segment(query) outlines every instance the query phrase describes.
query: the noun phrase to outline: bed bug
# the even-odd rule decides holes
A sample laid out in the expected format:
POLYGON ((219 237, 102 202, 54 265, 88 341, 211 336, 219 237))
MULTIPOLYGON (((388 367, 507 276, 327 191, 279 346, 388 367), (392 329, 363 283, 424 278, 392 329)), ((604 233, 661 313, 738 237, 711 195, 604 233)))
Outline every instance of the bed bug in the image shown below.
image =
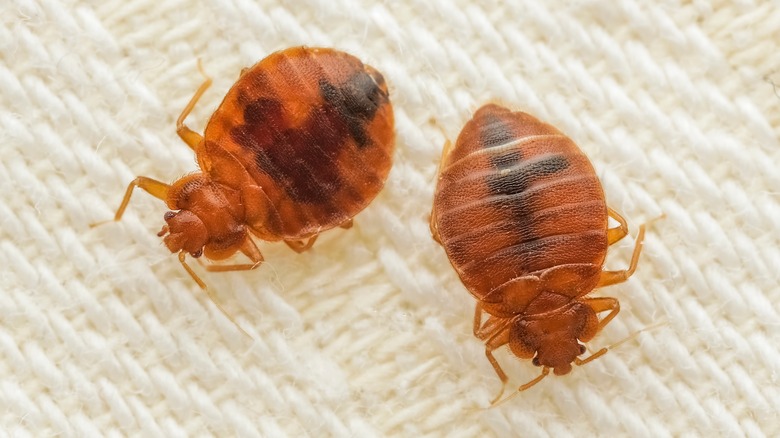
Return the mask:
POLYGON ((249 270, 261 264, 263 257, 253 238, 269 241, 283 241, 298 253, 309 249, 321 232, 338 226, 349 228, 353 217, 367 206, 381 190, 391 167, 394 148, 394 117, 385 80, 379 72, 347 53, 327 48, 295 47, 273 53, 253 66, 244 70, 211 117, 202 136, 187 127, 183 122, 212 81, 201 71, 205 79, 176 121, 177 134, 195 153, 200 171, 186 175, 171 184, 140 176, 130 183, 113 220, 120 221, 135 187, 140 188, 166 203, 169 210, 164 215, 165 224, 159 234, 168 249, 177 255, 183 267, 229 319, 233 320, 220 306, 211 292, 185 261, 186 256, 221 261, 239 252, 248 257, 250 264, 204 264, 208 271, 249 270))
POLYGON ((454 146, 446 145, 441 161, 430 224, 433 237, 444 249, 461 280, 477 301, 474 319, 474 335, 486 344, 486 356, 504 385, 492 404, 501 398, 508 379, 492 352, 506 344, 518 358, 529 359, 543 370, 538 377, 518 388, 520 392, 541 381, 552 370, 555 375, 569 374, 573 364, 583 365, 605 354, 606 347, 584 359, 578 357, 586 352, 584 343, 589 341, 616 316, 620 309, 618 300, 610 297, 587 297, 592 290, 627 280, 635 272, 645 233, 645 225, 640 226, 629 269, 617 271, 603 270, 607 248, 627 235, 628 230, 626 220, 606 205, 603 189, 590 162, 573 141, 552 126, 522 112, 514 112, 492 103, 479 108, 461 132, 454 146), (618 226, 609 229, 608 217, 617 220, 618 226), (490 315, 483 325, 482 312, 490 315), (608 311, 600 321, 597 314, 608 311))

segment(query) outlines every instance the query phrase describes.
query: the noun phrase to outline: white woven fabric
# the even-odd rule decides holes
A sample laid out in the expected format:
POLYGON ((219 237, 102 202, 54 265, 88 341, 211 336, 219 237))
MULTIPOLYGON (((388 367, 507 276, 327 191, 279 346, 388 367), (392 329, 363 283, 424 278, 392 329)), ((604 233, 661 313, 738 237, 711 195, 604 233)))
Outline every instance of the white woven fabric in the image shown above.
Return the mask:
MULTIPOLYGON (((18 0, 0 5, 0 426, 6 435, 21 436, 414 436, 780 436, 780 281, 780 2, 767 0, 413 1, 312 0, 296 2, 246 0, 62 2, 55 0, 18 0), (639 224, 664 212, 667 218, 652 225, 637 273, 629 282, 600 292, 620 299, 623 311, 589 346, 595 351, 658 322, 665 326, 638 335, 598 360, 563 377, 552 376, 499 408, 482 411, 501 386, 471 328, 474 302, 429 234, 427 221, 442 144, 456 136, 475 108, 496 99, 556 125, 579 143, 595 164, 611 205, 628 217, 633 236, 639 224), (335 47, 354 54, 383 72, 390 85, 397 123, 397 154, 387 187, 350 229, 326 232, 310 252, 298 256, 282 244, 260 243, 267 262, 255 272, 202 274, 227 308, 255 338, 250 341, 220 314, 156 237, 166 207, 145 193, 136 193, 122 222, 90 230, 88 223, 111 218, 128 182, 138 174, 169 181, 195 169, 194 157, 173 131, 176 118, 202 80, 195 63, 198 57, 215 81, 187 122, 199 132, 240 70, 275 50, 300 44, 335 47)), ((534 377, 539 370, 505 352, 497 355, 517 385, 534 377)), ((608 268, 626 266, 634 242, 627 238, 610 253, 608 268)))

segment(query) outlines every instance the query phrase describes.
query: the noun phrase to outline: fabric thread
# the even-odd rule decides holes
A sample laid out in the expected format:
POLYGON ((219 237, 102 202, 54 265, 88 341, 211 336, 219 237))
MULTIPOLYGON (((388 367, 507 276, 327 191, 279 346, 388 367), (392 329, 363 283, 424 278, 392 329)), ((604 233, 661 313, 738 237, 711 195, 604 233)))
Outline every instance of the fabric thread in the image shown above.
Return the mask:
MULTIPOLYGON (((489 1, 248 0, 97 2, 20 0, 0 6, 0 350, 0 428, 7 436, 445 436, 452 437, 493 436, 779 436, 780 311, 780 1, 489 1), (497 100, 551 123, 576 141, 594 163, 611 206, 628 218, 631 236, 609 252, 607 268, 619 269, 627 264, 639 224, 665 213, 650 229, 636 275, 628 282, 598 292, 619 298, 623 310, 589 346, 593 352, 659 322, 666 325, 640 335, 566 377, 550 377, 499 408, 483 410, 501 386, 471 328, 474 303, 427 228, 440 152, 481 104, 497 100), (396 114, 397 150, 387 187, 350 229, 325 232, 310 252, 298 256, 282 244, 259 243, 267 263, 254 272, 201 274, 253 340, 243 337, 178 265, 156 236, 166 206, 138 191, 121 222, 90 229, 87 224, 111 218, 128 183, 139 174, 169 182, 196 169, 193 153, 175 135, 175 120, 201 82, 196 60, 215 81, 186 122, 199 133, 241 70, 276 50, 301 44, 336 48, 352 53, 385 74, 396 114)), ((539 370, 504 351, 497 355, 516 386, 533 378, 539 370)))

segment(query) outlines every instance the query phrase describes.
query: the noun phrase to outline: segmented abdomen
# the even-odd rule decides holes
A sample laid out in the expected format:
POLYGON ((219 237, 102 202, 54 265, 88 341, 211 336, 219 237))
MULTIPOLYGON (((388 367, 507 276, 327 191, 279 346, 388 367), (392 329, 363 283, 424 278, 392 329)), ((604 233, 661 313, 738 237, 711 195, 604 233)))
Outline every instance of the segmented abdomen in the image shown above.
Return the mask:
POLYGON ((572 264, 598 266, 596 270, 588 270, 588 277, 601 268, 606 252, 607 211, 602 188, 589 161, 572 141, 554 128, 525 113, 513 112, 495 105, 488 105, 481 108, 465 126, 449 155, 443 160, 435 201, 435 220, 442 243, 453 265, 466 286, 476 298, 502 302, 495 294, 508 293, 527 293, 535 296, 515 297, 511 301, 528 303, 544 289, 544 284, 538 289, 507 288, 519 278, 530 275, 539 276, 551 268, 572 264))
MULTIPOLYGON (((261 227, 264 240, 301 239, 341 224, 351 218, 368 205, 380 191, 391 167, 394 147, 393 114, 386 85, 381 74, 349 54, 329 49, 297 47, 272 54, 247 70, 228 93, 206 127, 205 138, 236 158, 262 192, 245 192, 248 202, 261 203, 268 212, 249 226, 261 227)), ((235 175, 215 175, 213 179, 228 181, 235 175)))

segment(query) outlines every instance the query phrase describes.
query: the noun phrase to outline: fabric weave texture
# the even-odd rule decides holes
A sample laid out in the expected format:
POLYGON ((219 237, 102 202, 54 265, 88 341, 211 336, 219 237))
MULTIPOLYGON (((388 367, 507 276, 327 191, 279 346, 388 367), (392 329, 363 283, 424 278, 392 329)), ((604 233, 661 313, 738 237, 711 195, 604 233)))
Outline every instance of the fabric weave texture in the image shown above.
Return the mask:
MULTIPOLYGON (((327 0, 83 1, 15 0, 0 5, 0 429, 5 436, 445 436, 449 437, 682 436, 779 436, 780 423, 780 2, 776 0, 395 1, 327 0), (395 163, 383 193, 356 218, 353 229, 324 232, 311 251, 297 255, 283 244, 258 242, 267 262, 254 272, 201 273, 223 305, 254 338, 244 337, 213 305, 156 237, 165 205, 139 190, 133 197, 123 221, 90 228, 88 224, 111 218, 128 183, 138 174, 169 182, 197 168, 191 151, 175 134, 175 120, 203 79, 196 62, 215 80, 186 122, 199 133, 241 70, 274 51, 296 45, 333 47, 352 53, 384 73, 395 109, 397 136, 395 163), (501 385, 472 331, 474 302, 427 229, 440 152, 480 105, 495 100, 551 123, 577 142, 598 170, 609 204, 628 219, 631 235, 610 251, 607 268, 626 267, 639 224, 665 213, 666 218, 651 225, 636 275, 624 283, 596 293, 619 298, 623 311, 588 345, 592 352, 635 335, 599 359, 563 377, 552 376, 498 408, 485 409, 501 385)), ((537 376, 538 369, 504 351, 496 354, 516 386, 537 376)))

